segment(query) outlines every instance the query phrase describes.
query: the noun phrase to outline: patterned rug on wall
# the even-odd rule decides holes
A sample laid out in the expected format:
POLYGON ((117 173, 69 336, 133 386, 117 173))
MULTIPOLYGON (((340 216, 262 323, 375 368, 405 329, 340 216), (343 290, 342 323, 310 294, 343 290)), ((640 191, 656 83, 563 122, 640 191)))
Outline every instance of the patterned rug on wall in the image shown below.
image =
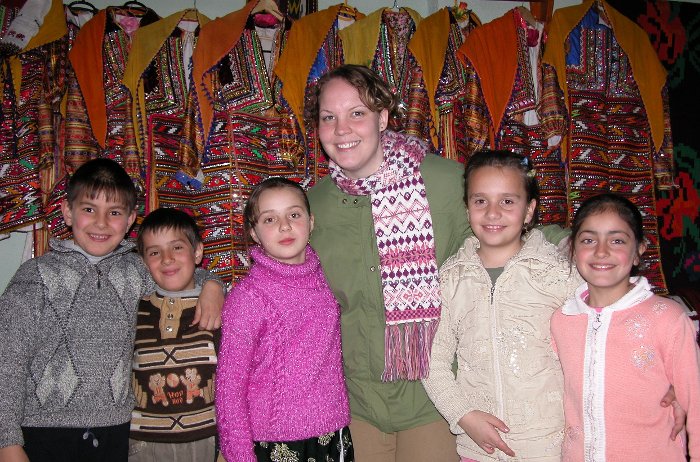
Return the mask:
POLYGON ((661 61, 668 71, 668 80, 671 120, 676 168, 675 182, 679 187, 672 191, 659 192, 657 204, 661 242, 662 262, 670 293, 680 293, 690 301, 696 310, 700 311, 700 198, 700 116, 696 113, 700 107, 700 4, 651 0, 610 0, 609 4, 642 27, 647 33, 661 61))

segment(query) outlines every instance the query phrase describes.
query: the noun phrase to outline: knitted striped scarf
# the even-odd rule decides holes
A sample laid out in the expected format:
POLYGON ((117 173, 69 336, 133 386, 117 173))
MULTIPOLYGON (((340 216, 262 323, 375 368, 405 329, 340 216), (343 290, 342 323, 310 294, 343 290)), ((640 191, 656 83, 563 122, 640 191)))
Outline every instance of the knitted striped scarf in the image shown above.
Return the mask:
POLYGON ((334 161, 329 163, 331 177, 340 190, 350 195, 369 195, 379 256, 386 324, 385 331, 385 365, 381 380, 388 382, 399 380, 418 380, 428 376, 430 350, 439 319, 441 303, 431 215, 426 195, 426 189, 419 168, 427 152, 426 144, 416 138, 385 130, 381 139, 384 155, 384 160, 379 170, 367 178, 357 179, 348 178, 334 161))

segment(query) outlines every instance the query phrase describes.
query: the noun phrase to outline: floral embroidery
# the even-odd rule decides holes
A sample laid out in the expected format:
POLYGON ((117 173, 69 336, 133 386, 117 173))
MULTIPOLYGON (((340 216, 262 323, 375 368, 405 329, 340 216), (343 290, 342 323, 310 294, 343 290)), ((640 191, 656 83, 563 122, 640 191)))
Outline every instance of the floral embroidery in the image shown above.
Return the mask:
POLYGON ((625 322, 627 332, 629 337, 637 339, 641 339, 645 337, 645 335, 649 329, 649 324, 647 320, 644 316, 638 314, 633 317, 625 322))
POLYGON ((652 307, 652 312, 653 312, 658 315, 668 308, 668 306, 665 302, 661 301, 655 303, 652 307))
POLYGON ((578 440, 582 436, 583 432, 582 428, 578 426, 568 426, 564 431, 565 435, 565 444, 572 444, 578 440))
POLYGON ((295 452, 290 450, 286 444, 276 444, 271 454, 271 462, 300 462, 295 452))
POLYGON ((643 345, 636 349, 632 353, 632 361, 635 366, 639 369, 644 370, 648 370, 655 362, 656 354, 653 347, 648 347, 643 345))
POLYGON ((521 351, 525 351, 527 348, 527 339, 525 330, 521 326, 516 326, 502 332, 502 335, 498 337, 502 357, 506 364, 506 367, 510 369, 514 376, 519 377, 522 371, 521 368, 521 351))
POLYGON ((323 446, 327 446, 331 441, 332 437, 334 436, 335 432, 330 432, 330 433, 320 436, 318 439, 319 444, 323 446))

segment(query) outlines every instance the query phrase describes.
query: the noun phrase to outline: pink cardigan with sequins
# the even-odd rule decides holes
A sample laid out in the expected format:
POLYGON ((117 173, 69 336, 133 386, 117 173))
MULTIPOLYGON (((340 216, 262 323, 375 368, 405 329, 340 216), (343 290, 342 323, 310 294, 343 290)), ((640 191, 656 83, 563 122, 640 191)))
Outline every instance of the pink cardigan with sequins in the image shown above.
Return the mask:
POLYGON ((250 251, 254 264, 246 278, 236 285, 227 298, 222 312, 223 322, 216 385, 216 409, 222 452, 227 461, 256 462, 253 450, 253 441, 273 442, 302 440, 338 430, 349 424, 350 414, 342 366, 339 307, 328 285, 316 253, 307 245, 305 262, 298 265, 289 265, 270 258, 257 246, 250 251))
POLYGON ((564 403, 566 424, 562 455, 563 461, 674 461, 685 462, 685 438, 669 439, 674 418, 671 408, 663 408, 658 405, 672 383, 681 407, 687 410, 687 429, 691 444, 690 449, 691 460, 696 461, 700 456, 700 363, 695 328, 683 308, 673 301, 653 294, 645 277, 630 279, 635 285, 624 297, 599 313, 584 302, 587 297, 587 284, 576 290, 576 296, 551 317, 552 337, 562 365, 565 385, 564 403))

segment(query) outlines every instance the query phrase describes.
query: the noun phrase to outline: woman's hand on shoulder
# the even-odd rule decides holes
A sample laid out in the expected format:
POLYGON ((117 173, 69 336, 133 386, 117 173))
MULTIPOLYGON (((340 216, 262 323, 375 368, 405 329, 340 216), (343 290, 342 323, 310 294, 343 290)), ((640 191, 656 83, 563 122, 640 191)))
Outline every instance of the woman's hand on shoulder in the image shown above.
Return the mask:
POLYGON ((514 457, 515 453, 502 439, 498 431, 508 433, 509 429, 506 424, 496 417, 483 411, 473 410, 466 414, 459 420, 458 424, 476 444, 489 454, 493 454, 497 448, 509 456, 514 457))

